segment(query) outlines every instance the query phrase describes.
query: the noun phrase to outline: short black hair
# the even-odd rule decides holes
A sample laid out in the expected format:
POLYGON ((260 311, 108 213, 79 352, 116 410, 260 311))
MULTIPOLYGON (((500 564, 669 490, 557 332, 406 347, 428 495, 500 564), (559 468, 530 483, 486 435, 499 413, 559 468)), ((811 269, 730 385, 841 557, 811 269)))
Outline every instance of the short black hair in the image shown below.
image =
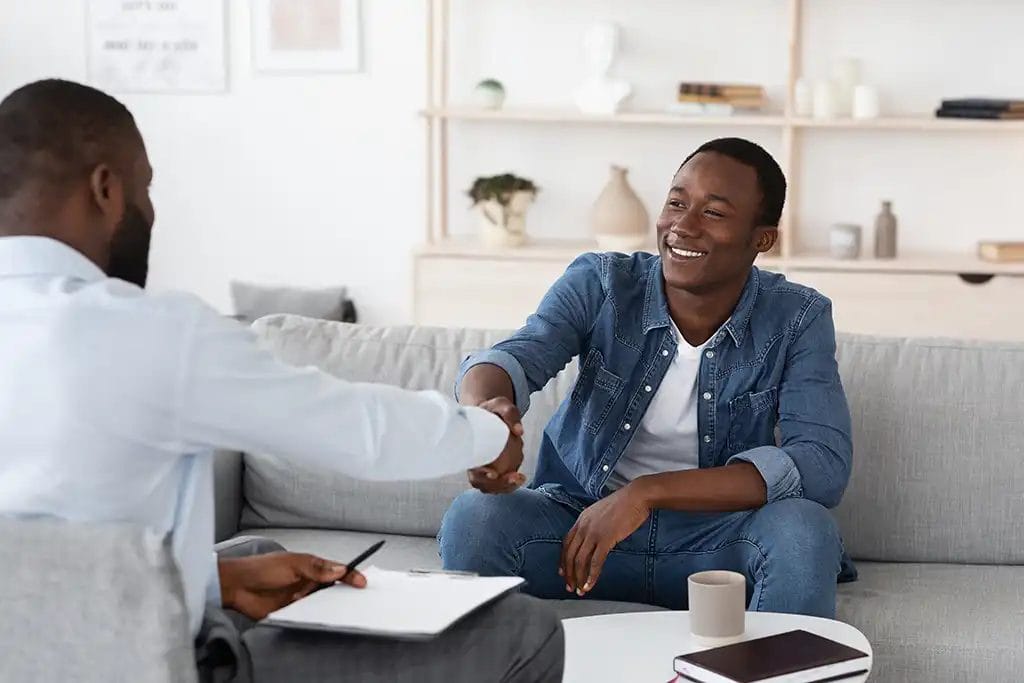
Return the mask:
POLYGON ((41 182, 57 191, 79 175, 87 173, 99 163, 116 163, 116 157, 128 140, 140 139, 132 114, 121 102, 97 89, 67 80, 49 79, 30 83, 15 90, 0 103, 0 200, 12 197, 29 181, 41 182))
POLYGON ((718 153, 751 167, 755 170, 762 195, 760 210, 756 224, 777 227, 780 221, 786 195, 787 183, 781 168, 772 156, 758 144, 742 138, 718 138, 705 143, 687 157, 680 166, 681 168, 696 155, 705 152, 718 153))

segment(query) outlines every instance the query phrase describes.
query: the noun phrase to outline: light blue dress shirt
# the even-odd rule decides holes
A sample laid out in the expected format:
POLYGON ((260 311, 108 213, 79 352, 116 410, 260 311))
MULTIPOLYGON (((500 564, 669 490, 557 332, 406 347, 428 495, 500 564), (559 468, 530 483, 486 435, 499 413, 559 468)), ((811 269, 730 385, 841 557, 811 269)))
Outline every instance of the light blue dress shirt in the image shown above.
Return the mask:
POLYGON ((314 369, 286 367, 257 345, 248 329, 224 318, 193 296, 177 293, 153 295, 123 281, 107 278, 97 266, 67 245, 45 238, 0 237, 0 515, 54 515, 67 520, 136 522, 171 536, 173 551, 182 572, 193 633, 198 633, 205 601, 220 602, 214 553, 213 448, 271 453, 306 465, 365 479, 415 479, 436 477, 493 461, 505 445, 509 432, 496 416, 476 408, 463 408, 437 392, 412 392, 389 386, 345 382, 314 369))

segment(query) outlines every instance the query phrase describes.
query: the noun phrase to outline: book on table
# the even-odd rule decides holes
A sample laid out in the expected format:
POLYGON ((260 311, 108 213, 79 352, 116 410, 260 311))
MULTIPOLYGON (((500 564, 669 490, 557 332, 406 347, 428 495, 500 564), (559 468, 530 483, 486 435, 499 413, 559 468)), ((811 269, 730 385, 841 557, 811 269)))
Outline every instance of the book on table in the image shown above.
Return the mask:
POLYGON ((699 683, 823 683, 865 674, 870 670, 870 655, 827 638, 800 629, 775 635, 679 656, 674 661, 674 669, 684 680, 699 683))

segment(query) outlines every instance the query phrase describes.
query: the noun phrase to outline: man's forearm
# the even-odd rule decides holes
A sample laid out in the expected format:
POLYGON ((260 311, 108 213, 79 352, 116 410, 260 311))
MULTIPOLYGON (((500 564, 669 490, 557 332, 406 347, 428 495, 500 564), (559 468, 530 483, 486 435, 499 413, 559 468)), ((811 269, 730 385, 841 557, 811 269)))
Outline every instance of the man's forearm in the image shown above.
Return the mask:
POLYGON ((473 367, 465 375, 460 386, 459 399, 463 405, 475 406, 494 398, 506 398, 514 404, 516 399, 513 383, 507 372, 496 365, 484 363, 473 367))
POLYGON ((762 476, 755 466, 749 463, 736 463, 720 467, 687 470, 642 476, 630 483, 627 487, 649 507, 694 512, 728 512, 755 509, 765 505, 767 498, 767 488, 762 476))

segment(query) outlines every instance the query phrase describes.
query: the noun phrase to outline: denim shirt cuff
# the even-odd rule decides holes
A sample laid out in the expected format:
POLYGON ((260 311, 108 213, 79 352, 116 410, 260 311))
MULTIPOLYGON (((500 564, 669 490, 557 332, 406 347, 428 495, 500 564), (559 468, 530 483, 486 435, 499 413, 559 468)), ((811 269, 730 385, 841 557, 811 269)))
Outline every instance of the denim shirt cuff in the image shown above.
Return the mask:
POLYGON ((525 373, 519 361, 511 354, 502 350, 489 349, 475 354, 466 359, 461 365, 455 389, 456 399, 458 399, 461 392, 461 386, 466 373, 475 366, 483 364, 491 364, 499 367, 507 373, 512 381, 516 404, 521 414, 525 415, 530 405, 530 393, 525 373))
POLYGON ((800 473, 790 456, 781 448, 774 446, 762 446, 732 456, 727 463, 746 462, 753 464, 766 482, 768 503, 794 497, 802 497, 803 493, 800 473))

